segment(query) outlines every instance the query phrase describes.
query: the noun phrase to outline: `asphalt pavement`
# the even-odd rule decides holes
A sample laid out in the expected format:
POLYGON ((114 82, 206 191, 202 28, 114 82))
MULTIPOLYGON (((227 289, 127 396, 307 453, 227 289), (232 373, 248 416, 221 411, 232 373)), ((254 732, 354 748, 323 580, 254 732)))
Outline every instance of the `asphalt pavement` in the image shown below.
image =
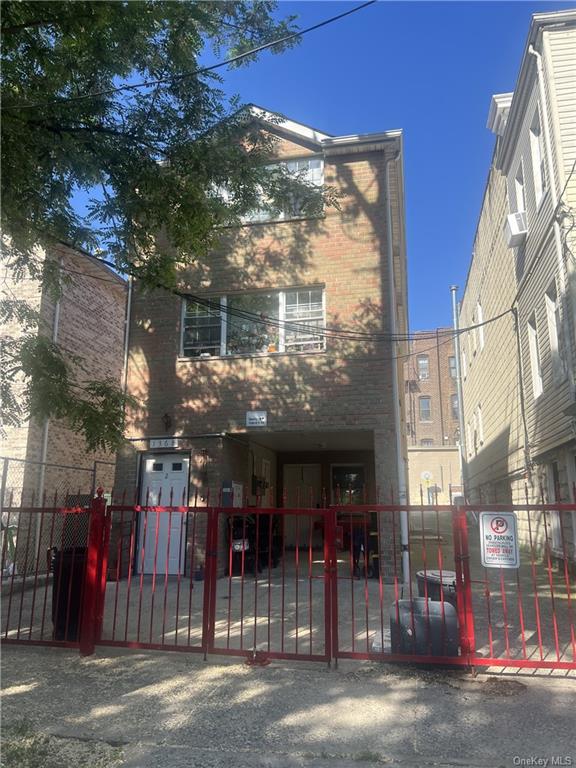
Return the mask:
POLYGON ((93 657, 81 658, 76 650, 5 646, 2 653, 4 767, 9 768, 316 768, 346 768, 350 766, 464 766, 490 768, 521 766, 576 766, 576 675, 564 672, 519 674, 512 671, 474 676, 461 671, 423 669, 368 662, 346 662, 330 670, 325 664, 277 662, 263 667, 247 666, 242 660, 204 659, 198 654, 99 649, 93 657))

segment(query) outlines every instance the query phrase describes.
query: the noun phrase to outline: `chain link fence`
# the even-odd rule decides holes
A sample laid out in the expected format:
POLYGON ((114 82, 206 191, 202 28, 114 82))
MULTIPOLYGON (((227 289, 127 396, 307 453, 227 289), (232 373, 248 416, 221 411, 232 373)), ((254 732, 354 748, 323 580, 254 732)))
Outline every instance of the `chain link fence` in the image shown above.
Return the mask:
POLYGON ((28 552, 40 552, 57 542, 58 548, 83 547, 87 543, 89 513, 82 511, 89 506, 97 487, 102 486, 107 492, 112 490, 114 479, 115 463, 96 459, 91 467, 86 467, 38 462, 7 457, 0 457, 0 492, 1 550, 3 554, 4 569, 22 576, 27 569, 28 552), (79 511, 75 515, 64 514, 54 517, 51 530, 40 525, 40 516, 22 515, 18 511, 23 508, 74 508, 79 511))

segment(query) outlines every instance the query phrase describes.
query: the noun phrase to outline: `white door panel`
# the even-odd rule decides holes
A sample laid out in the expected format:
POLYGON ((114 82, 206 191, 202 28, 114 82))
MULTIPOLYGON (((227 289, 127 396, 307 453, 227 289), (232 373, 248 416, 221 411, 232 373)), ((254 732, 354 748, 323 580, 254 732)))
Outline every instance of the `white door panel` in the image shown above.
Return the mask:
MULTIPOLYGON (((144 573, 169 574, 184 573, 185 536, 186 514, 175 510, 159 512, 149 510, 141 513, 139 538, 138 569, 142 569, 144 573), (144 544, 144 557, 142 561, 142 548, 144 544)), ((189 458, 180 454, 163 454, 145 458, 144 462, 141 492, 141 505, 182 507, 182 500, 187 505, 188 501, 187 496, 189 469, 189 458)))

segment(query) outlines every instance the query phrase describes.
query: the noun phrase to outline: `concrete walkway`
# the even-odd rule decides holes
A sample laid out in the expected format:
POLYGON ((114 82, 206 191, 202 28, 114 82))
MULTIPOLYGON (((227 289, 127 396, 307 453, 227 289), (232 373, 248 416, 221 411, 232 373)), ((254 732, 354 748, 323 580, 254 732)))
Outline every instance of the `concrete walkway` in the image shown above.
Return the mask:
POLYGON ((466 673, 351 662, 331 670, 319 663, 275 664, 261 668, 219 659, 204 662, 199 654, 116 651, 100 648, 95 656, 82 659, 75 650, 8 646, 3 649, 3 765, 7 768, 184 768, 347 768, 351 766, 479 766, 493 768, 521 765, 563 765, 576 765, 576 678, 565 673, 522 675, 512 673, 474 678, 466 673), (518 762, 538 757, 549 762, 518 762))

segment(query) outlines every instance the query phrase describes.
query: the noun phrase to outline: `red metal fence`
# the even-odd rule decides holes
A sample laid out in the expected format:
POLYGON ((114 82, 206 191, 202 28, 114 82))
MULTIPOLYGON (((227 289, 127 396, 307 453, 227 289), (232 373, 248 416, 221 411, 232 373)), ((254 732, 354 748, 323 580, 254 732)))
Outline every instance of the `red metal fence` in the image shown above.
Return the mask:
POLYGON ((325 508, 209 507, 180 505, 158 506, 106 503, 100 494, 89 508, 15 507, 3 510, 2 573, 2 641, 72 646, 89 655, 97 644, 246 656, 258 660, 277 658, 324 660, 358 658, 471 666, 504 666, 576 669, 576 640, 574 620, 574 548, 576 505, 466 506, 337 505, 325 508), (477 516, 481 511, 514 512, 520 543, 520 562, 517 568, 483 567, 480 558, 480 535, 477 516))

